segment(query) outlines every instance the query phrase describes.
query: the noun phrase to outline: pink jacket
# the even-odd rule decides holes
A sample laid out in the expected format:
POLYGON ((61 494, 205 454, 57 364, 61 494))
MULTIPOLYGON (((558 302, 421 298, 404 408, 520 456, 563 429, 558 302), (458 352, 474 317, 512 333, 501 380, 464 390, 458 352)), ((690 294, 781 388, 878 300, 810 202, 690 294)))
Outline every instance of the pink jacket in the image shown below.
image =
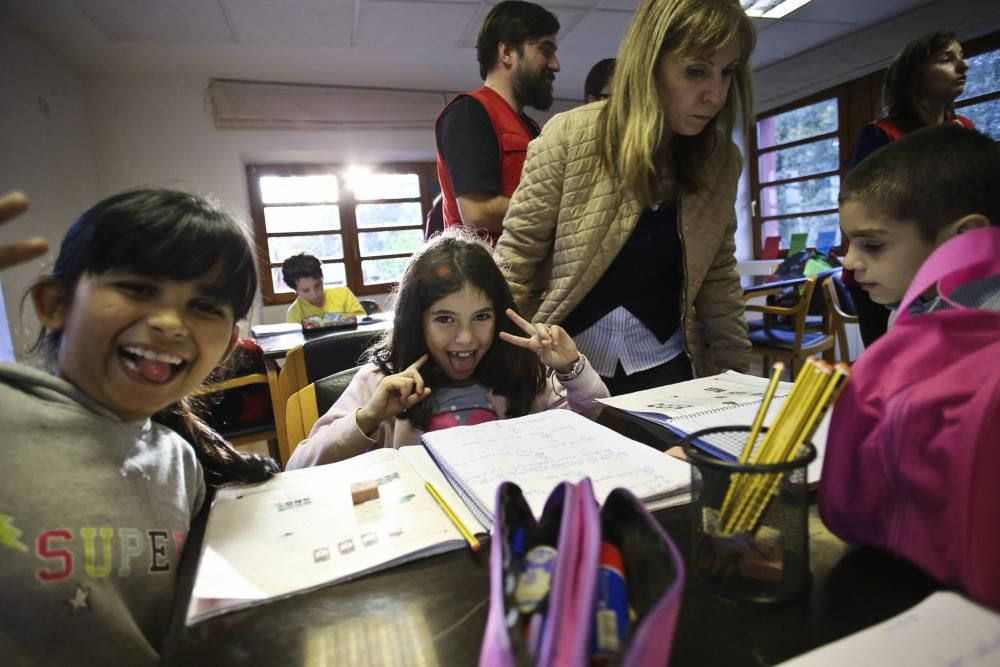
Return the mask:
MULTIPOLYGON (((348 458, 379 447, 399 447, 419 444, 422 431, 414 427, 408 420, 395 418, 383 421, 372 439, 367 437, 357 426, 354 411, 365 405, 384 376, 374 364, 366 364, 359 371, 345 391, 332 407, 314 425, 308 437, 295 448, 286 466, 288 470, 325 464, 348 458)), ((532 407, 532 413, 554 408, 568 408, 581 414, 602 407, 596 400, 610 395, 600 377, 588 363, 579 376, 563 385, 553 376, 549 376, 545 388, 537 395, 532 407)), ((489 392, 489 401, 498 415, 506 415, 507 399, 489 392)))

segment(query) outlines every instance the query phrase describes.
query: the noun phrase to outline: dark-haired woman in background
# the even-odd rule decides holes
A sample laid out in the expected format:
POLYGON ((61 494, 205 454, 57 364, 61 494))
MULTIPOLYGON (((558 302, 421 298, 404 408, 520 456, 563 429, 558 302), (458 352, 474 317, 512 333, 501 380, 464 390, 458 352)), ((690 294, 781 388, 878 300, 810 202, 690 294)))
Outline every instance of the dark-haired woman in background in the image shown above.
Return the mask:
MULTIPOLYGON (((899 51, 886 71, 882 94, 886 116, 873 121, 864 127, 857 141, 849 163, 850 170, 871 153, 906 134, 921 128, 950 122, 974 129, 973 121, 954 113, 954 102, 964 91, 968 66, 964 58, 962 48, 953 31, 941 30, 916 38, 908 43, 899 51)), ((889 309, 872 301, 864 290, 853 279, 851 275, 845 275, 845 281, 851 293, 858 316, 862 339, 867 347, 886 332, 889 309)))

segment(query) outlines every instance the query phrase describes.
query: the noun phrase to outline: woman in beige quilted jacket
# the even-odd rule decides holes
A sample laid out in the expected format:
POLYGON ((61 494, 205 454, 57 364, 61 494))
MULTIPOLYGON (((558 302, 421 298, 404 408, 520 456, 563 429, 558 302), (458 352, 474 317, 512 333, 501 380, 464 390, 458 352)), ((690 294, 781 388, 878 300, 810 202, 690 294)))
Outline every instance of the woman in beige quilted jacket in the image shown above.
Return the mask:
POLYGON ((529 148, 520 184, 511 201, 497 250, 519 308, 531 320, 564 326, 615 395, 659 386, 726 369, 747 370, 750 350, 743 313, 743 296, 735 266, 735 197, 743 160, 730 138, 738 116, 744 133, 752 123, 753 94, 749 57, 755 43, 755 30, 736 0, 642 0, 617 55, 615 90, 609 101, 589 104, 553 117, 529 148))

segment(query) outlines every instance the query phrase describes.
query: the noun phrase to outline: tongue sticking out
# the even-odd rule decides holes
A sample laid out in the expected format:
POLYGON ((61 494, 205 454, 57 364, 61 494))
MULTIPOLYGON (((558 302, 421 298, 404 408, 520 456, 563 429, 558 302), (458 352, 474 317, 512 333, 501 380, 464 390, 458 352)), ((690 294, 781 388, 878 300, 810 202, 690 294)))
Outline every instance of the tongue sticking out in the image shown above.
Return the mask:
POLYGON ((165 362, 157 361, 141 357, 135 361, 140 374, 146 379, 155 382, 162 382, 169 378, 172 372, 171 365, 165 362))
POLYGON ((452 368, 458 375, 469 375, 474 371, 476 366, 475 355, 469 355, 465 357, 459 357, 453 354, 448 356, 452 367, 452 368))

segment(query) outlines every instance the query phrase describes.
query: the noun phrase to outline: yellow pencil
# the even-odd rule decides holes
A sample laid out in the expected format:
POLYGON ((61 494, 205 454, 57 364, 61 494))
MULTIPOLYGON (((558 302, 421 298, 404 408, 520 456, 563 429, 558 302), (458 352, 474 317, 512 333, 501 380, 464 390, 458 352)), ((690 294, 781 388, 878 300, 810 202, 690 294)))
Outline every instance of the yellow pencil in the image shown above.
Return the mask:
POLYGON ((784 370, 784 364, 780 361, 773 364, 773 371, 770 381, 756 415, 747 441, 739 458, 739 464, 746 464, 752 451, 774 395, 784 370))
MULTIPOLYGON (((832 370, 832 375, 828 376, 820 394, 814 402, 813 408, 805 424, 797 435, 793 444, 784 454, 783 460, 789 461, 794 458, 802 444, 810 440, 826 413, 840 395, 849 373, 849 367, 845 364, 837 364, 832 370)), ((769 487, 763 497, 757 499, 757 505, 751 509, 750 513, 740 527, 750 531, 757 522, 765 509, 766 502, 775 492, 781 477, 777 476, 770 480, 769 487)))
POLYGON ((478 552, 480 548, 480 543, 477 539, 465 526, 462 522, 436 490, 430 482, 426 482, 425 487, 469 544, 473 552, 478 552))
MULTIPOLYGON (((784 370, 784 364, 780 361, 773 363, 773 372, 766 390, 754 420, 747 440, 738 459, 739 465, 745 465, 750 457, 780 380, 784 370)), ((721 516, 728 516, 730 503, 742 483, 740 473, 735 473, 731 476, 729 487, 721 507, 721 516)))
MULTIPOLYGON (((793 440, 801 428, 811 409, 811 405, 830 373, 829 368, 825 369, 810 356, 796 378, 792 391, 786 399, 774 423, 768 432, 764 442, 755 454, 752 463, 764 465, 783 462, 789 440, 793 440)), ((743 482, 738 504, 729 512, 723 525, 722 534, 730 534, 747 530, 746 520, 762 502, 766 503, 767 493, 775 476, 780 480, 780 474, 751 476, 743 482)))

